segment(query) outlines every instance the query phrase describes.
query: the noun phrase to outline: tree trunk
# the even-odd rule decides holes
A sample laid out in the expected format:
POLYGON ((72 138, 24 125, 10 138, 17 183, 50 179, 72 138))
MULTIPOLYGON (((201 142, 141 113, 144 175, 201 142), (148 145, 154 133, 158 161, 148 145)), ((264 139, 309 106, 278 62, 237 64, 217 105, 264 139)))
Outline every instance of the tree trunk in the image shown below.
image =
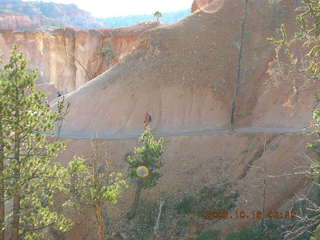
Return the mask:
POLYGON ((11 236, 11 240, 19 240, 19 233, 20 211, 20 194, 18 193, 16 193, 13 200, 13 218, 12 225, 11 236))
MULTIPOLYGON (((4 223, 5 217, 5 210, 4 191, 4 182, 3 178, 4 164, 4 150, 3 131, 3 126, 1 122, 0 125, 0 222, 1 226, 0 231, 0 240, 4 240, 5 238, 5 233, 4 229, 2 229, 4 223)), ((1 108, 0 110, 1 112, 1 108)))
POLYGON ((95 208, 95 212, 98 228, 98 240, 106 240, 105 235, 105 227, 104 220, 102 212, 102 207, 98 205, 96 205, 95 208))
POLYGON ((137 208, 139 204, 140 200, 141 193, 142 191, 142 187, 140 183, 140 179, 139 179, 136 189, 134 201, 131 207, 131 209, 128 215, 128 219, 131 219, 135 217, 137 208))
POLYGON ((163 204, 164 206, 165 201, 160 199, 159 211, 156 221, 154 228, 154 233, 156 237, 158 234, 159 229, 160 221, 162 210, 163 204))
MULTIPOLYGON (((20 193, 20 189, 19 185, 18 180, 20 180, 20 140, 18 130, 16 129, 14 145, 14 157, 16 161, 17 166, 14 170, 14 177, 16 178, 16 182, 15 191, 13 198, 13 206, 12 223, 11 236, 11 240, 19 240, 20 216, 20 199, 21 201, 20 193)), ((16 115, 16 119, 20 120, 19 119, 19 114, 17 110, 16 115)), ((17 122, 17 127, 19 122, 17 122)))
MULTIPOLYGON (((105 225, 103 216, 102 212, 103 202, 102 204, 99 200, 94 206, 95 214, 97 223, 98 231, 98 240, 105 240, 105 225)), ((94 155, 92 160, 93 166, 93 181, 95 188, 96 190, 99 184, 97 168, 99 159, 98 152, 98 146, 96 141, 92 141, 92 146, 94 150, 94 155)))

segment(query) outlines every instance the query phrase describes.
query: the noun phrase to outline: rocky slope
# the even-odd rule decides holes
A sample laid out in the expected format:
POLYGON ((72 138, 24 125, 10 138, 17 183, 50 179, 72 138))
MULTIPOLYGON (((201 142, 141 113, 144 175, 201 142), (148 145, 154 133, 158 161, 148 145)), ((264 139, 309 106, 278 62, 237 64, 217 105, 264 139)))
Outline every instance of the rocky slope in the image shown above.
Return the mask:
POLYGON ((70 28, 58 30, 52 33, 32 32, 0 31, 0 43, 1 53, 5 59, 8 57, 12 44, 18 44, 25 53, 31 68, 38 68, 40 77, 39 84, 43 85, 51 85, 62 92, 66 93, 76 89, 93 78, 109 69, 112 65, 116 63, 133 48, 135 43, 139 38, 140 34, 159 25, 157 23, 139 24, 128 28, 112 29, 107 29, 84 31, 78 31, 70 28))
MULTIPOLYGON (((266 209, 273 210, 279 209, 298 191, 304 188, 307 182, 303 176, 294 174, 302 166, 308 166, 309 162, 304 156, 307 139, 299 135, 300 131, 310 123, 315 93, 320 89, 319 82, 311 81, 286 62, 280 64, 275 57, 275 49, 265 38, 275 35, 280 24, 285 22, 289 33, 293 32, 297 3, 289 0, 284 0, 275 5, 263 0, 247 0, 240 1, 227 0, 215 2, 210 11, 199 11, 195 10, 194 14, 176 24, 156 28, 141 35, 140 40, 133 52, 111 69, 68 95, 67 99, 71 104, 71 111, 64 121, 61 134, 62 138, 68 139, 69 147, 58 159, 66 163, 74 153, 90 156, 90 138, 99 138, 102 146, 101 151, 109 151, 114 168, 121 171, 126 167, 122 157, 137 143, 136 138, 143 130, 143 118, 146 111, 150 113, 153 120, 151 126, 155 135, 167 137, 166 167, 163 171, 164 176, 158 187, 146 193, 143 197, 156 200, 160 194, 181 196, 185 192, 195 192, 202 186, 214 182, 224 174, 237 182, 237 188, 242 189, 239 209, 249 210, 262 210, 263 188, 267 191, 266 209), (268 183, 263 186, 263 179, 268 183)), ((111 215, 116 217, 124 214, 132 198, 132 192, 128 191, 121 201, 119 206, 114 208, 111 215)), ((249 223, 249 220, 233 219, 223 223, 222 228, 232 229, 249 223)), ((294 48, 297 55, 302 53, 300 48, 294 48)))
MULTIPOLYGON (((309 162, 303 156, 308 139, 292 134, 213 134, 215 135, 166 137, 166 152, 163 158, 165 164, 161 171, 163 175, 158 186, 143 193, 142 198, 148 201, 158 203, 160 197, 168 197, 175 199, 181 199, 187 194, 196 194, 202 187, 212 185, 222 178, 227 177, 236 183, 241 195, 237 208, 248 213, 252 211, 263 211, 263 193, 266 189, 266 211, 271 210, 275 211, 283 206, 282 211, 288 210, 285 203, 308 184, 308 180, 294 173, 303 171, 302 166, 306 166, 309 162), (264 178, 266 183, 264 188, 264 178)), ((126 174, 127 165, 124 160, 124 155, 138 145, 137 139, 121 140, 98 140, 98 150, 107 154, 110 161, 110 168, 126 174)), ((93 153, 92 141, 83 139, 65 139, 68 149, 56 159, 66 164, 76 154, 90 160, 93 153)), ((110 228, 117 229, 116 225, 120 217, 124 218, 133 200, 135 186, 131 185, 129 189, 122 194, 117 205, 108 207, 108 216, 112 218, 110 228)), ((66 235, 66 239, 76 239, 91 240, 95 239, 95 230, 91 227, 90 220, 94 224, 95 218, 91 217, 77 216, 76 220, 79 225, 66 235)), ((217 227, 217 224, 213 225, 213 221, 202 221, 197 217, 199 224, 187 226, 196 230, 188 230, 187 237, 174 236, 174 239, 188 240, 196 239, 196 233, 206 229, 217 227)), ((230 231, 257 220, 247 219, 228 219, 218 223, 219 228, 230 231)), ((120 230, 129 237, 131 233, 126 233, 126 229, 120 230)), ((135 238, 128 237, 127 239, 134 240, 135 238)))
POLYGON ((198 12, 176 24, 155 29, 143 34, 139 47, 119 64, 112 69, 71 94, 68 98, 74 106, 65 125, 65 136, 86 137, 97 132, 99 137, 135 136, 143 130, 141 120, 145 112, 149 111, 154 120, 152 126, 156 134, 165 134, 169 133, 182 134, 188 132, 223 130, 234 128, 253 128, 257 131, 270 131, 274 128, 292 128, 298 130, 308 125, 311 115, 313 96, 317 83, 305 80, 301 74, 282 75, 276 72, 285 71, 275 68, 274 47, 265 39, 273 35, 282 22, 290 23, 294 21, 294 6, 282 1, 281 5, 273 5, 259 1, 255 3, 250 1, 245 7, 243 2, 233 2, 225 1, 221 8, 214 14, 198 12), (107 105, 108 112, 103 111, 107 105), (77 107, 87 105, 87 108, 77 107))

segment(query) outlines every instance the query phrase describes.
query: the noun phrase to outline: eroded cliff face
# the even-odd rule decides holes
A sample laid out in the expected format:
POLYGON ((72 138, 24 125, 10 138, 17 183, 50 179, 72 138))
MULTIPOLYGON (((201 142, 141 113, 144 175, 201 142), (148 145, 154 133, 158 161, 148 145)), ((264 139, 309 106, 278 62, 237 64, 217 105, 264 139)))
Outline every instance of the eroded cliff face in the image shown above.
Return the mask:
POLYGON ((277 69, 274 46, 265 39, 274 36, 281 23, 286 22, 291 33, 296 13, 297 4, 281 1, 280 5, 262 1, 236 1, 226 0, 217 5, 217 12, 211 14, 200 11, 175 24, 154 29, 141 35, 142 39, 136 49, 119 64, 69 96, 69 100, 75 105, 66 120, 64 136, 86 137, 97 132, 99 137, 117 138, 123 136, 136 136, 144 129, 141 120, 147 110, 153 117, 152 125, 156 134, 183 134, 187 133, 227 131, 234 128, 244 132, 249 127, 253 131, 284 131, 288 129, 295 131, 306 127, 311 120, 312 103, 314 99, 312 94, 317 90, 319 83, 309 81, 300 74, 291 73, 290 77, 284 74, 285 69, 277 69), (99 109, 104 109, 108 105, 108 115, 99 109), (87 108, 80 108, 86 104, 87 108))
POLYGON ((0 29, 5 30, 15 29, 16 30, 34 30, 39 28, 40 27, 40 23, 36 21, 33 21, 30 17, 23 15, 4 14, 0 14, 0 29))
MULTIPOLYGON (((57 30, 52 33, 36 32, 20 32, 9 30, 0 31, 0 48, 1 54, 5 59, 9 56, 10 50, 13 44, 17 44, 26 55, 30 68, 38 68, 40 77, 38 84, 45 87, 45 85, 52 86, 64 93, 67 93, 76 89, 103 72, 107 70, 116 63, 118 63, 123 56, 129 53, 142 33, 159 25, 156 23, 143 23, 132 27, 117 29, 105 29, 85 31, 78 31, 70 28, 57 30)), ((42 88, 46 91, 46 87, 42 88)))

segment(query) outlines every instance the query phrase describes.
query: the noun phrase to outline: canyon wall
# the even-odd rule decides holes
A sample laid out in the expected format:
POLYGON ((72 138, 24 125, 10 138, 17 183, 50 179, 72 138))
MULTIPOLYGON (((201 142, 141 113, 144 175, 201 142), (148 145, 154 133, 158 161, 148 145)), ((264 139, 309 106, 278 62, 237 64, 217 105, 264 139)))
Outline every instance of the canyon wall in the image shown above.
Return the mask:
MULTIPOLYGON (((157 23, 143 23, 138 25, 126 28, 114 29, 104 29, 84 31, 80 31, 69 28, 57 30, 52 33, 26 31, 22 32, 10 30, 0 30, 0 55, 6 59, 9 55, 12 44, 17 44, 26 55, 30 68, 38 68, 40 77, 38 84, 41 86, 49 86, 54 87, 64 93, 67 93, 76 89, 88 81, 107 70, 116 63, 133 48, 135 43, 139 38, 140 34, 159 25, 157 23)), ((44 90, 48 87, 43 87, 44 90)))
MULTIPOLYGON (((156 136, 164 136, 166 140, 165 166, 162 171, 163 177, 156 188, 145 193, 144 198, 156 201, 160 195, 182 197, 186 192, 195 194, 201 187, 216 183, 218 178, 225 176, 235 181, 236 187, 242 191, 238 207, 247 211, 260 210, 264 207, 268 210, 284 209, 288 200, 308 184, 308 180, 301 174, 294 174, 298 169, 302 171, 303 167, 308 167, 305 145, 310 140, 300 135, 310 124, 314 107, 314 94, 320 90, 320 83, 309 79, 282 57, 283 61, 279 62, 275 55, 275 47, 267 41, 267 37, 278 36, 280 24, 285 22, 289 35, 293 35, 295 18, 299 4, 290 0, 272 4, 264 0, 246 0, 240 1, 227 0, 216 2, 215 9, 195 11, 192 15, 175 24, 154 29, 144 33, 133 51, 114 67, 66 96, 71 105, 70 112, 64 121, 60 137, 68 141, 69 147, 58 159, 66 164, 75 152, 90 157, 90 143, 93 138, 100 139, 102 152, 110 152, 113 168, 125 173, 126 164, 123 160, 125 154, 137 144, 137 138, 144 131, 143 120, 146 111, 152 116, 151 129, 156 136), (263 189, 267 192, 266 206, 263 206, 263 189)), ((132 189, 129 189, 111 213, 112 217, 124 216, 133 198, 132 189)), ((248 220, 229 219, 222 222, 220 228, 229 231, 252 222, 248 220)), ((298 56, 303 56, 303 49, 297 46, 292 49, 298 56)), ((209 222, 201 223, 204 228, 210 228, 214 225, 209 222)), ((182 239, 194 239, 194 236, 182 239)))

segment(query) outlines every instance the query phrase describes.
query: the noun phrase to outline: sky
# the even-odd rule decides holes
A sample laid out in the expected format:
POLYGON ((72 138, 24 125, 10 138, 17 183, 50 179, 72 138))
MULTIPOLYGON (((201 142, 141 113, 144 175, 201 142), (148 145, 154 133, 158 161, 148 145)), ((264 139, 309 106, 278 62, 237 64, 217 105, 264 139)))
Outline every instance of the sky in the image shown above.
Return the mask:
POLYGON ((75 3, 78 7, 91 13, 93 16, 98 17, 122 16, 142 14, 152 14, 157 11, 164 12, 172 12, 181 10, 190 9, 192 4, 193 0, 49 0, 51 1, 46 0, 46 2, 69 3, 75 3))

